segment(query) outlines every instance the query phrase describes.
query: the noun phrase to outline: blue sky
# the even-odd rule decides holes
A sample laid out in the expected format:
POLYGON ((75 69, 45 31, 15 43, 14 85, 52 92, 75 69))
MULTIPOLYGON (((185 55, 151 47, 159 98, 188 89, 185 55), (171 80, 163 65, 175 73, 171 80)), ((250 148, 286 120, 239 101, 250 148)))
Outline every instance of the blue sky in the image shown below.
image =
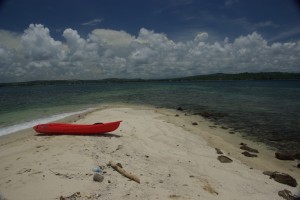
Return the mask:
POLYGON ((222 72, 229 73, 270 71, 281 71, 300 72, 300 8, 296 1, 288 0, 184 0, 152 0, 148 1, 134 0, 29 0, 6 0, 0 2, 0 81, 5 82, 44 79, 96 79, 116 77, 123 78, 163 78, 222 72))

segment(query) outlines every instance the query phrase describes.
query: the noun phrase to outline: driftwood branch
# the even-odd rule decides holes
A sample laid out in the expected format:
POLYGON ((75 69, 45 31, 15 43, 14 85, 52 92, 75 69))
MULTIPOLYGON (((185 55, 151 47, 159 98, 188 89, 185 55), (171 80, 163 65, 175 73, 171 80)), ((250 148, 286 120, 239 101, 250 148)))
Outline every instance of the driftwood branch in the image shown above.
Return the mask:
POLYGON ((118 172, 124 176, 138 183, 140 183, 140 180, 138 176, 137 178, 137 176, 125 171, 122 167, 123 166, 121 166, 117 164, 112 161, 110 161, 109 163, 109 167, 110 166, 118 172))
POLYGON ((62 176, 66 178, 71 179, 72 177, 66 174, 62 174, 58 172, 55 172, 50 169, 49 170, 49 171, 58 176, 62 176))

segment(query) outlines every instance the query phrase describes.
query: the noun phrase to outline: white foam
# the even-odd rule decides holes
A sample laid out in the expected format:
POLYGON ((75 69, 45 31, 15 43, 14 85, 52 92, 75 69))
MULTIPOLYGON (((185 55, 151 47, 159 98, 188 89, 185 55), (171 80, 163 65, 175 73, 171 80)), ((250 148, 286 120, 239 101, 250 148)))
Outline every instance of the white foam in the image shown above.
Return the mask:
POLYGON ((6 135, 12 133, 29 128, 30 128, 38 124, 47 123, 58 120, 62 119, 69 116, 79 114, 93 109, 91 108, 84 110, 75 112, 71 112, 67 113, 59 114, 48 117, 43 118, 34 120, 32 121, 23 123, 10 126, 2 128, 0 128, 0 136, 6 135))

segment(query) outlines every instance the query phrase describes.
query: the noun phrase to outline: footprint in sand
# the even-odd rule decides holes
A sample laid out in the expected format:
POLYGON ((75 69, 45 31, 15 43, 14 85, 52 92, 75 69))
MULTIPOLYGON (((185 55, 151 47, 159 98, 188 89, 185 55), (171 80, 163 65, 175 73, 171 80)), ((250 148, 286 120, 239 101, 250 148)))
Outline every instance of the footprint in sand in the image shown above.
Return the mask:
POLYGON ((42 173, 42 171, 38 171, 28 168, 23 168, 23 169, 18 171, 17 174, 28 174, 29 176, 42 173))
POLYGON ((215 195, 218 195, 219 194, 216 190, 209 182, 206 178, 202 177, 190 176, 191 178, 195 178, 194 177, 198 179, 199 180, 203 183, 203 187, 202 185, 203 190, 205 190, 205 191, 215 195))

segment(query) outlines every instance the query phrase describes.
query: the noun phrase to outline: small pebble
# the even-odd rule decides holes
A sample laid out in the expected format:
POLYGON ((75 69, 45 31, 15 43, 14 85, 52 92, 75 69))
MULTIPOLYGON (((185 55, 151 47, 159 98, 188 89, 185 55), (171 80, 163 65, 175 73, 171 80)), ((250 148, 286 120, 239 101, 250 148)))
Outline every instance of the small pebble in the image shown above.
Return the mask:
POLYGON ((93 168, 92 171, 95 172, 99 173, 103 171, 102 170, 99 166, 97 166, 93 168))
POLYGON ((93 177, 93 180, 97 182, 102 182, 104 180, 104 176, 101 175, 97 173, 95 173, 93 177))

